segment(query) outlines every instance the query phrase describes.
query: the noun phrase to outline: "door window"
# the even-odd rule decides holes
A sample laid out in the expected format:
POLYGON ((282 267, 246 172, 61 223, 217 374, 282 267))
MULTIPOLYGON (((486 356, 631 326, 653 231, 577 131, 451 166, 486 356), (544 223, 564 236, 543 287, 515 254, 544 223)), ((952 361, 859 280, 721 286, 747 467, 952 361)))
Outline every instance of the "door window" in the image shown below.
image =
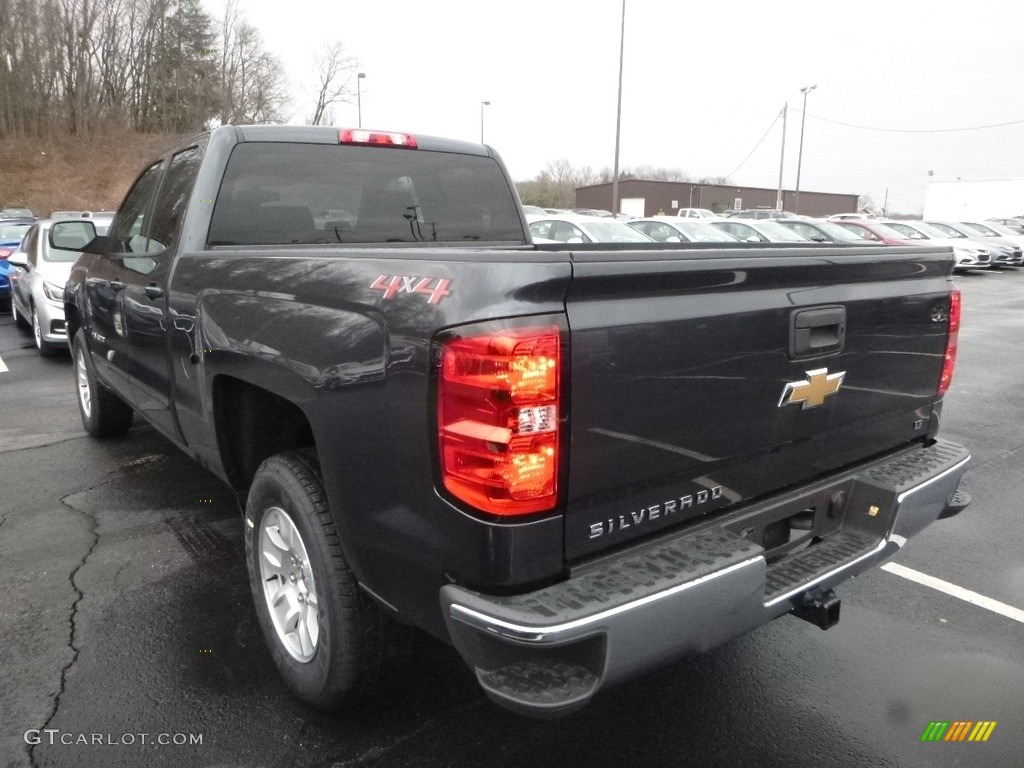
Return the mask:
POLYGON ((199 147, 192 147, 176 154, 172 158, 158 195, 152 216, 152 222, 148 235, 147 253, 157 253, 172 249, 176 246, 182 222, 199 170, 202 155, 199 147))
POLYGON ((562 221, 555 221, 550 238, 563 242, 568 242, 572 241, 579 242, 589 242, 589 240, 579 228, 570 223, 562 221))
POLYGON ((148 245, 149 218, 152 210, 151 204, 163 169, 163 162, 160 161, 149 167, 137 180, 129 192, 117 214, 111 231, 115 240, 114 251, 124 253, 146 253, 148 245))

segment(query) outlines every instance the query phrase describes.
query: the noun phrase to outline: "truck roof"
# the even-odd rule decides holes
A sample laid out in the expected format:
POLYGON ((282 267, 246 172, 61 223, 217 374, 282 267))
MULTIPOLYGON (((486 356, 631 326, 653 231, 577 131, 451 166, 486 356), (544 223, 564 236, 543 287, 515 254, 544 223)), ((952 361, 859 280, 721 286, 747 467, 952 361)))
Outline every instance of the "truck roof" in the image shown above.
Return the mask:
MULTIPOLYGON (((327 126, 275 125, 228 125, 217 128, 210 132, 211 136, 219 132, 234 131, 238 142, 283 142, 333 144, 339 143, 339 132, 349 129, 327 126)), ((414 137, 418 148, 430 151, 442 151, 483 156, 488 156, 493 154, 485 145, 476 143, 426 135, 403 132, 414 137)), ((395 133, 395 131, 387 131, 375 129, 355 129, 365 130, 370 133, 395 133)))

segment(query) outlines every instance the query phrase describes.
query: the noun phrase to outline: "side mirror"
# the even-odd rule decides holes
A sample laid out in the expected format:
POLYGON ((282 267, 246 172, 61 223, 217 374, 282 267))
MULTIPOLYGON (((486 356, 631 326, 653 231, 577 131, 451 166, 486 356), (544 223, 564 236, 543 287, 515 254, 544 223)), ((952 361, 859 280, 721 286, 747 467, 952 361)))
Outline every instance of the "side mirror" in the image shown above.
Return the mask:
POLYGON ((677 243, 682 242, 681 238, 677 236, 670 236, 666 238, 664 242, 666 242, 677 243))
POLYGON ((8 262, 10 265, 27 269, 28 268, 27 255, 24 251, 17 251, 8 258, 8 262))
POLYGON ((566 242, 572 244, 581 244, 585 241, 582 238, 578 237, 571 237, 573 238, 569 238, 566 242))
POLYGON ((83 252, 86 248, 96 237, 96 231, 94 223, 90 221, 64 221, 53 224, 49 231, 48 240, 51 248, 70 251, 83 252))

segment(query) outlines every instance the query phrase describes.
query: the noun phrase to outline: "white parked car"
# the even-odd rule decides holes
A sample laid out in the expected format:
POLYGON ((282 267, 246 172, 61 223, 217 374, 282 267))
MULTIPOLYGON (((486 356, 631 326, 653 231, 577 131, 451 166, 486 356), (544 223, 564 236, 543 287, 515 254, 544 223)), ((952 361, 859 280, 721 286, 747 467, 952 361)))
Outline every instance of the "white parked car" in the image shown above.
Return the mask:
POLYGON ((927 244, 952 247, 956 260, 955 269, 982 268, 987 268, 991 266, 991 253, 989 248, 964 238, 951 238, 938 229, 922 221, 906 220, 888 220, 883 223, 913 240, 927 241, 927 244))
POLYGON ((583 216, 571 216, 567 215, 531 221, 529 225, 531 236, 564 243, 592 243, 596 242, 613 243, 637 243, 652 242, 650 238, 625 224, 609 217, 583 216))
POLYGON ((761 220, 729 218, 711 221, 710 224, 724 231, 742 242, 807 244, 814 242, 795 231, 768 219, 761 220))
POLYGON ((929 221, 928 223, 951 238, 957 239, 966 238, 973 242, 989 249, 991 253, 991 263, 992 267, 1013 266, 1020 266, 1024 258, 1022 254, 1022 248, 1009 239, 997 235, 989 229, 990 235, 973 226, 962 222, 938 221, 929 221))
POLYGON ((1024 234, 1019 233, 1011 228, 992 221, 971 220, 963 222, 972 228, 981 231, 983 235, 999 237, 1009 241, 1017 247, 1024 248, 1024 234))
POLYGON ((866 213, 840 213, 829 216, 828 220, 836 221, 849 220, 859 220, 871 218, 876 218, 874 215, 866 213))
POLYGON ((698 208, 682 208, 677 211, 676 216, 680 218, 697 219, 716 219, 721 216, 708 209, 698 208))
POLYGON ((533 221, 539 219, 548 217, 550 214, 545 209, 538 206, 523 204, 523 209, 527 222, 533 221))
POLYGON ((664 217, 657 216, 631 220, 628 225, 654 240, 660 242, 697 242, 706 243, 737 242, 736 238, 726 232, 703 221, 679 219, 674 217, 664 217))
MULTIPOLYGON (((11 266, 11 311, 17 325, 23 328, 31 327, 36 347, 42 355, 47 356, 67 348, 64 308, 64 287, 70 275, 73 264, 82 253, 53 247, 49 243, 49 230, 55 220, 44 220, 35 223, 26 233, 18 250, 8 258, 11 266)), ((91 218, 84 221, 80 236, 73 242, 65 243, 70 247, 80 247, 87 244, 93 237, 93 225, 97 234, 105 234, 108 228, 99 221, 91 218)))

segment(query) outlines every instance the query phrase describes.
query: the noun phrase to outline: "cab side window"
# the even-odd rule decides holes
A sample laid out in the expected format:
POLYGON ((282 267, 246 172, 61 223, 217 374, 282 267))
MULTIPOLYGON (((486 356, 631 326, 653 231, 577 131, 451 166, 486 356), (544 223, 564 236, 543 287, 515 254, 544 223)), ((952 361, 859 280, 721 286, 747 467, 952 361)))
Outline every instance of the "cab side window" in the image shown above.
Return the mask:
POLYGON ((177 244, 182 222, 199 170, 202 154, 199 147, 192 147, 173 155, 156 200, 148 235, 147 253, 158 253, 175 248, 177 244))
POLYGON ((124 253, 146 253, 148 245, 149 218, 152 214, 152 203, 164 166, 162 160, 149 167, 137 180, 129 192, 117 214, 111 230, 115 242, 114 251, 124 253))

